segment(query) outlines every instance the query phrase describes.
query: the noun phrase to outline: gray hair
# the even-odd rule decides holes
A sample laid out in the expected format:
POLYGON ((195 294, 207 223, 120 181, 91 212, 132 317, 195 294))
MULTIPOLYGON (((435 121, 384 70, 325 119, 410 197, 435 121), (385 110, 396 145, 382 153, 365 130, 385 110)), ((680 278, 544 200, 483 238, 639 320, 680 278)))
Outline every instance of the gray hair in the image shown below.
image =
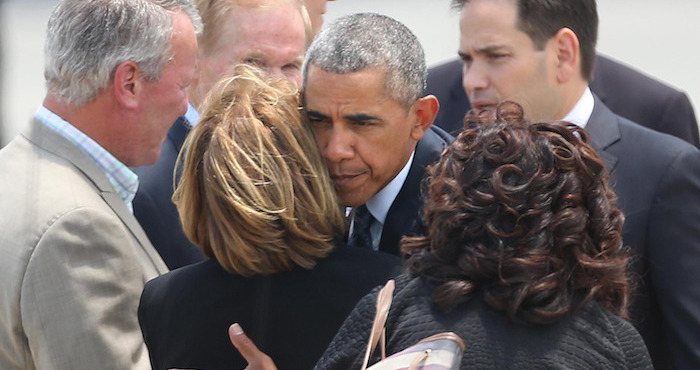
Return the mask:
POLYGON ((306 86, 308 69, 311 64, 327 72, 338 74, 344 74, 374 68, 384 71, 386 75, 384 88, 388 96, 404 105, 408 109, 416 100, 422 96, 425 88, 427 71, 423 49, 415 35, 403 24, 389 17, 373 13, 356 13, 339 18, 322 29, 309 48, 303 68, 303 85, 306 86))
POLYGON ((172 58, 170 42, 173 31, 172 12, 183 11, 190 19, 198 36, 201 32, 202 24, 196 8, 187 0, 63 0, 55 8, 48 22, 45 49, 45 76, 47 89, 61 101, 76 106, 81 106, 93 100, 103 88, 107 87, 120 63, 130 61, 137 63, 145 77, 152 81, 159 78, 163 68, 172 58))

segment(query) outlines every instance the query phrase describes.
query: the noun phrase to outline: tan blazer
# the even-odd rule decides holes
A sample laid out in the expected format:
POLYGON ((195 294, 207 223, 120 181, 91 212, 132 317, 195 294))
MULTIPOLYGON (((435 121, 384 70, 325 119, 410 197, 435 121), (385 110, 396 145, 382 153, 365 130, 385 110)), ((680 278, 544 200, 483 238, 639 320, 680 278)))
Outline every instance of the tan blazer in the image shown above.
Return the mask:
POLYGON ((0 150, 0 288, 0 369, 150 369, 149 358, 137 320, 137 308, 142 288, 147 281, 167 271, 166 267, 138 223, 100 169, 79 149, 40 122, 35 121, 26 133, 17 137, 6 147, 0 150))

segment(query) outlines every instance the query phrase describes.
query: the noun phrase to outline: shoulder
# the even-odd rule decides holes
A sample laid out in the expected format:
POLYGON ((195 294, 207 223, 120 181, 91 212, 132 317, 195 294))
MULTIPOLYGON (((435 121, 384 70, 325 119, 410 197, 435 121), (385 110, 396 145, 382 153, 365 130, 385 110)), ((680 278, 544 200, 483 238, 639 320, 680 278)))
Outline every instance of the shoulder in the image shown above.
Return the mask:
POLYGON ((631 323, 612 313, 596 303, 592 303, 572 314, 572 328, 569 333, 574 339, 581 341, 580 345, 592 348, 601 354, 606 353, 615 354, 615 356, 607 356, 610 361, 617 361, 620 368, 638 369, 651 369, 651 361, 644 341, 641 336, 631 323))
POLYGON ((590 84, 591 90, 596 94, 616 113, 651 129, 670 134, 687 141, 694 145, 699 143, 697 123, 694 110, 688 97, 683 91, 645 74, 632 67, 600 55, 596 60, 596 66, 593 79, 590 84))
POLYGON ((319 260, 315 270, 322 271, 328 271, 338 275, 344 275, 355 278, 373 277, 380 276, 384 279, 381 283, 394 276, 398 275, 402 265, 402 260, 397 256, 379 251, 362 248, 352 247, 339 243, 332 252, 325 258, 319 260))
POLYGON ((418 142, 416 148, 416 157, 419 165, 426 165, 422 162, 428 161, 427 162, 431 163, 437 160, 446 147, 454 140, 454 137, 441 128, 431 124, 431 127, 427 130, 422 138, 418 142))
POLYGON ((454 141, 454 137, 443 129, 435 125, 431 125, 430 129, 426 132, 426 136, 428 136, 433 141, 437 142, 443 147, 445 147, 454 141))
POLYGON ((596 65, 591 87, 594 92, 603 94, 613 103, 617 105, 628 104, 642 110, 656 111, 657 115, 664 110, 658 107, 663 107, 671 100, 684 95, 681 91, 626 64, 617 61, 607 56, 598 55, 596 59, 596 65))
POLYGON ((625 141, 625 146, 627 149, 634 147, 639 151, 649 156, 650 161, 673 161, 679 158, 686 157, 692 159, 700 160, 700 150, 687 142, 672 135, 661 133, 640 125, 621 116, 616 116, 619 126, 622 140, 625 141))
POLYGON ((181 293, 183 289, 189 289, 189 287, 200 287, 207 281, 217 281, 227 276, 236 277, 240 277, 237 275, 229 274, 220 266, 216 260, 212 258, 204 261, 189 265, 170 271, 147 282, 144 291, 144 295, 151 296, 177 295, 181 293))
POLYGON ((650 160, 663 160, 683 154, 692 156, 699 151, 692 145, 674 136, 656 131, 641 125, 614 112, 596 96, 595 108, 586 128, 590 135, 594 147, 620 155, 636 155, 643 153, 648 156, 650 160))
POLYGON ((462 71, 462 62, 458 59, 453 59, 428 68, 428 76, 427 78, 429 87, 428 90, 430 90, 430 84, 440 84, 451 83, 457 79, 457 80, 461 81, 462 71))

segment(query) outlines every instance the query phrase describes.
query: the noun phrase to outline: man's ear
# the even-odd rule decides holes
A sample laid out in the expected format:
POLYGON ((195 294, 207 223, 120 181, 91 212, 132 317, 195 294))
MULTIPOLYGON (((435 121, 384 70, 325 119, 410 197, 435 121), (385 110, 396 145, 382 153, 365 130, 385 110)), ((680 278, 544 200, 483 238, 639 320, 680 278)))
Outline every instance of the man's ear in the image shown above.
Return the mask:
POLYGON ((420 140, 432 124, 439 110, 439 103, 437 98, 433 95, 427 95, 417 100, 412 106, 410 112, 416 119, 412 128, 411 137, 416 140, 420 140))
POLYGON ((114 82, 113 86, 115 97, 119 104, 127 108, 133 109, 139 106, 139 95, 142 89, 142 85, 141 72, 137 64, 131 61, 125 61, 118 65, 114 74, 114 82))
POLYGON ((554 50, 556 57, 556 78, 558 83, 566 83, 572 78, 581 73, 580 47, 578 38, 574 32, 568 28, 561 28, 550 41, 554 50))

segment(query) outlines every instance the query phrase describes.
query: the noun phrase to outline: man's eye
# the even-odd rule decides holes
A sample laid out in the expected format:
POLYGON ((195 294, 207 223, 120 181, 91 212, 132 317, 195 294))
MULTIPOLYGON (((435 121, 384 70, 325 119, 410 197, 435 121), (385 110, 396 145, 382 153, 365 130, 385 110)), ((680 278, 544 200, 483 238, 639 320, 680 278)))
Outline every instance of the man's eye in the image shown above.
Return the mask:
POLYGON ((260 60, 258 59, 252 58, 248 58, 244 60, 244 63, 247 64, 255 66, 261 66, 262 64, 260 60))
POLYGON ((323 124, 327 122, 327 120, 322 117, 308 116, 307 118, 310 124, 315 125, 319 125, 323 124))
POLYGON ((362 120, 358 121, 353 121, 355 125, 360 126, 370 126, 374 124, 374 122, 366 120, 362 120))

